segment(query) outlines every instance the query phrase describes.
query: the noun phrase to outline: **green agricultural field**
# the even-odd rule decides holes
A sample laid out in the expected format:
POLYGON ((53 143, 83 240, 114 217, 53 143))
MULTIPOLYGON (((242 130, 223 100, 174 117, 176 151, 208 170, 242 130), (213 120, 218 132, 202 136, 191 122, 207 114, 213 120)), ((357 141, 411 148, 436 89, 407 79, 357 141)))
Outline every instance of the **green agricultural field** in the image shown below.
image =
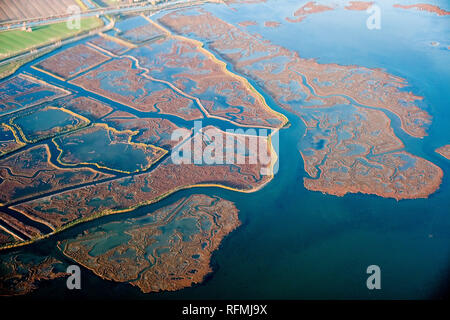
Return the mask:
POLYGON ((66 22, 62 22, 34 27, 32 32, 28 32, 18 29, 0 32, 0 59, 15 55, 34 48, 74 36, 85 31, 99 27, 103 24, 102 20, 96 17, 89 17, 81 20, 81 29, 68 29, 66 22))

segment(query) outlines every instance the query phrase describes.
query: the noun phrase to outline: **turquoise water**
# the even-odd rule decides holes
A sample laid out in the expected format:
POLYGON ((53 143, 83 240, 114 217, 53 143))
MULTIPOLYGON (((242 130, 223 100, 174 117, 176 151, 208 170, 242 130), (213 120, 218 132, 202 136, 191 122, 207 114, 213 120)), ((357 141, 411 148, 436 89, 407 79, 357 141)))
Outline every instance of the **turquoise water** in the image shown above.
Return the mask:
MULTIPOLYGON (((71 263, 55 250, 55 241, 74 236, 87 229, 131 216, 139 216, 175 202, 181 198, 194 193, 204 193, 219 196, 236 203, 242 225, 222 242, 220 249, 214 253, 212 264, 214 271, 202 284, 176 292, 152 294, 144 294, 130 285, 104 281, 83 269, 83 290, 75 293, 66 291, 64 280, 57 280, 40 288, 31 296, 61 298, 75 295, 87 298, 194 299, 335 299, 357 298, 412 299, 435 297, 448 284, 450 263, 450 212, 449 208, 450 186, 450 162, 434 152, 435 148, 449 143, 450 109, 448 105, 450 98, 450 51, 428 45, 430 41, 437 41, 446 46, 450 44, 449 19, 429 14, 390 8, 391 1, 383 1, 381 30, 368 31, 365 27, 366 13, 338 10, 308 16, 302 23, 293 24, 283 20, 303 4, 295 1, 270 0, 266 4, 237 6, 238 14, 225 6, 209 5, 204 7, 225 20, 234 23, 246 20, 255 20, 259 24, 246 29, 259 33, 274 43, 299 52, 302 57, 315 58, 322 63, 354 64, 374 68, 384 68, 389 72, 407 79, 413 92, 424 97, 423 107, 434 117, 426 138, 420 139, 410 137, 400 129, 398 119, 389 113, 395 133, 404 143, 406 151, 429 160, 442 168, 444 172, 443 182, 439 190, 426 199, 396 201, 369 195, 354 194, 338 197, 308 191, 303 186, 302 179, 307 176, 298 150, 305 128, 299 118, 281 109, 256 84, 252 83, 264 96, 272 108, 288 116, 292 126, 280 131, 279 171, 271 183, 257 193, 245 194, 214 188, 198 188, 179 192, 156 204, 128 213, 106 217, 77 226, 22 250, 53 255, 71 263), (381 290, 371 291, 366 288, 366 268, 373 263, 381 267, 381 290), (262 23, 268 20, 282 22, 280 28, 265 28, 262 23)), ((445 1, 435 1, 445 8, 445 1)), ((32 72, 27 65, 21 69, 32 72)))

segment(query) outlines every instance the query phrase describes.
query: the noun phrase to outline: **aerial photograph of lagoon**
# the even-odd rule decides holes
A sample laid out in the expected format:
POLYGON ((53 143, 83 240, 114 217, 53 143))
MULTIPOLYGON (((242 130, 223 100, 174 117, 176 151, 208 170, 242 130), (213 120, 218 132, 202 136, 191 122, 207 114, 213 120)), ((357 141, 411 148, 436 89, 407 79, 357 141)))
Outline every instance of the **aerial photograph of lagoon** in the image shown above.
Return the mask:
MULTIPOLYGON (((314 0, 0 0, 0 302, 55 299, 102 300, 352 300, 439 300, 448 298, 450 271, 450 0, 390 0, 376 1, 314 0)), ((189 306, 178 314, 210 314, 230 311, 189 306)), ((265 314, 264 306, 243 311, 265 314)))

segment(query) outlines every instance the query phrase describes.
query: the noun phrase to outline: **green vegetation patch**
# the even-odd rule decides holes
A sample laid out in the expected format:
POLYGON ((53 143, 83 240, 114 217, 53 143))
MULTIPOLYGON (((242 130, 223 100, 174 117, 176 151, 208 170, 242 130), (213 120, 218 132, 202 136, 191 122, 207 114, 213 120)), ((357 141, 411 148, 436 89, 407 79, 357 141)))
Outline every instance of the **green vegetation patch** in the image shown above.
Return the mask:
POLYGON ((62 22, 51 24, 33 27, 31 32, 28 32, 21 29, 17 29, 0 32, 0 59, 19 54, 32 49, 68 38, 103 25, 102 20, 96 17, 90 17, 81 19, 81 29, 69 29, 66 22, 62 22))

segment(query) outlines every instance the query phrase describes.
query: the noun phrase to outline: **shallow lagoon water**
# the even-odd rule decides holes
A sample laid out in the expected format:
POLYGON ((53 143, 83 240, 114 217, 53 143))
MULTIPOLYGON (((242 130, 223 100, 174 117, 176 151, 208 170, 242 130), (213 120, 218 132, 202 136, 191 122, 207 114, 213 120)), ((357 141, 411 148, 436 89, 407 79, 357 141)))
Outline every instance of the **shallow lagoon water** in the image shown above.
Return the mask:
MULTIPOLYGON (((214 188, 198 188, 181 191, 153 205, 141 208, 129 213, 106 217, 80 225, 20 250, 45 254, 53 253, 64 261, 70 262, 54 249, 57 240, 74 236, 86 229, 131 216, 141 216, 196 192, 216 195, 235 202, 243 225, 224 240, 219 250, 214 253, 212 264, 214 271, 202 284, 176 292, 145 294, 129 285, 104 281, 83 268, 83 290, 79 292, 68 292, 64 279, 46 283, 30 296, 60 298, 74 295, 82 297, 157 299, 203 298, 232 299, 304 299, 357 298, 409 299, 434 297, 444 290, 449 278, 450 257, 449 162, 435 153, 434 149, 449 142, 450 111, 448 107, 450 75, 449 50, 440 50, 428 45, 428 39, 445 43, 449 38, 448 23, 439 17, 402 10, 387 9, 383 19, 381 32, 373 35, 363 27, 355 28, 354 23, 365 24, 365 12, 339 11, 310 15, 301 23, 292 25, 282 20, 300 6, 297 1, 270 1, 265 5, 239 5, 239 15, 224 6, 210 5, 204 6, 223 19, 234 23, 246 20, 256 20, 258 24, 254 30, 275 43, 298 51, 302 57, 316 58, 323 63, 355 64, 375 68, 381 67, 408 80, 414 92, 425 97, 424 103, 434 119, 424 139, 412 138, 403 132, 395 115, 389 114, 396 135, 405 143, 407 151, 430 160, 444 170, 442 187, 427 199, 397 201, 370 195, 354 194, 338 197, 308 191, 303 186, 302 178, 306 176, 298 148, 305 130, 303 123, 295 116, 279 108, 255 83, 251 82, 264 96, 272 108, 288 116, 292 126, 280 131, 279 170, 271 183, 257 193, 245 194, 214 188), (373 264, 381 266, 382 291, 369 291, 366 287, 366 267, 373 264), (263 28, 263 21, 278 20, 283 24, 278 28, 263 28), (330 30, 321 28, 326 22, 330 30)), ((26 65, 22 70, 31 71, 26 65)))

